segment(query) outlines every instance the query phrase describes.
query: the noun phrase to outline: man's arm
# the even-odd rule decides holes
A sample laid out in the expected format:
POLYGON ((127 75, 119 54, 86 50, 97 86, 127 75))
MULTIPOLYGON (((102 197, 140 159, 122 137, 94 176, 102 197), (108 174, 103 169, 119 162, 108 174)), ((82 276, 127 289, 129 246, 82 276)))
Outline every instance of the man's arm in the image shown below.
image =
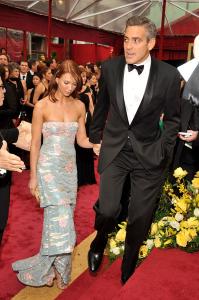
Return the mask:
POLYGON ((164 109, 164 128, 162 136, 163 142, 164 144, 168 144, 172 147, 174 147, 179 129, 180 127, 180 77, 178 73, 177 73, 173 81, 172 81, 167 93, 167 97, 164 109))
POLYGON ((91 124, 90 129, 89 139, 91 143, 96 144, 100 144, 102 138, 102 134, 105 124, 107 117, 108 112, 110 103, 109 98, 108 89, 104 76, 105 71, 103 66, 102 64, 102 68, 101 75, 99 81, 99 92, 97 98, 97 102, 95 106, 93 116, 93 120, 91 124))
MULTIPOLYGON (((2 139, 6 141, 8 143, 15 143, 17 141, 19 134, 19 130, 16 128, 13 128, 9 129, 1 129, 0 131, 3 138, 2 139)), ((0 146, 1 148, 1 144, 0 142, 0 146)))

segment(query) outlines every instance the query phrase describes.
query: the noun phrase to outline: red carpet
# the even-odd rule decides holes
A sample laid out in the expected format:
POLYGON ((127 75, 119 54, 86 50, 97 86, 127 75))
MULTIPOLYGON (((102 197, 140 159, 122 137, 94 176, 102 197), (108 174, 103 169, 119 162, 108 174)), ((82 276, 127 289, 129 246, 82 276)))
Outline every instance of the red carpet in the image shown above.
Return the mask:
MULTIPOLYGON (((136 271, 132 278, 123 287, 120 282, 120 270, 121 260, 118 260, 110 266, 106 257, 104 263, 97 276, 91 276, 88 271, 85 272, 70 285, 57 299, 62 300, 68 299, 73 300, 107 300, 111 299, 118 300, 199 300, 198 281, 199 283, 199 253, 190 254, 176 249, 162 250, 155 249, 136 271)), ((0 300, 9 300, 24 286, 19 283, 14 272, 11 269, 11 263, 15 260, 33 255, 38 252, 40 242, 42 222, 42 211, 38 206, 34 198, 30 196, 27 186, 28 182, 29 172, 27 170, 22 174, 15 174, 13 180, 9 223, 7 228, 1 253, 0 270, 0 300)), ((97 185, 80 187, 75 215, 75 219, 78 243, 88 236, 93 230, 94 213, 92 207, 98 195, 98 189, 97 185)))
MULTIPOLYGON (((0 268, 0 300, 8 300, 17 293, 21 289, 25 287, 18 282, 16 275, 11 268, 11 263, 17 260, 36 254, 39 250, 41 236, 42 222, 42 209, 40 209, 34 198, 30 194, 28 189, 29 171, 25 171, 21 174, 14 174, 11 196, 11 201, 9 221, 4 237, 3 245, 1 249, 0 268)), ((98 196, 98 188, 97 183, 93 185, 89 185, 79 188, 77 203, 75 214, 75 220, 77 236, 77 244, 93 232, 94 215, 92 207, 98 196)))
POLYGON ((110 267, 104 268, 98 273, 96 277, 91 276, 86 270, 77 280, 73 282, 71 286, 60 295, 56 300, 63 300, 67 299, 78 300, 180 300, 195 300, 199 299, 199 292, 198 288, 199 276, 199 253, 189 254, 180 250, 174 249, 170 249, 164 250, 154 249, 147 259, 141 264, 134 274, 124 286, 121 285, 120 280, 120 272, 121 260, 119 259, 113 263, 110 267))
POLYGON ((139 267, 136 272, 122 288, 115 297, 112 298, 115 300, 156 300, 195 300, 199 299, 199 292, 198 288, 199 284, 199 253, 195 253, 189 254, 183 251, 175 249, 167 249, 162 250, 158 249, 154 249, 147 259, 139 267))

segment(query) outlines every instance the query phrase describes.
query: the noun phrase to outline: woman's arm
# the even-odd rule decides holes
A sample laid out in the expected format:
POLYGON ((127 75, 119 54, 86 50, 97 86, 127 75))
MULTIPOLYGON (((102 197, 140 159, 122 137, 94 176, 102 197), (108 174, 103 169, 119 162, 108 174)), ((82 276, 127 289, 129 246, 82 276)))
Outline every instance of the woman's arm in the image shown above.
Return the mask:
POLYGON ((41 95, 42 94, 44 93, 45 89, 44 85, 41 83, 39 83, 38 86, 36 86, 33 98, 33 103, 34 105, 38 102, 39 98, 41 95))
POLYGON ((91 116, 93 116, 94 108, 93 99, 91 93, 85 93, 88 95, 89 99, 89 110, 91 114, 91 116))
POLYGON ((85 105, 79 101, 78 102, 78 108, 79 114, 78 125, 79 125, 76 137, 77 143, 80 147, 87 148, 92 148, 93 146, 93 144, 89 142, 89 140, 86 134, 85 123, 85 115, 86 117, 85 105))
POLYGON ((41 143, 42 130, 43 120, 43 115, 42 102, 38 102, 35 106, 34 113, 33 111, 32 128, 32 137, 30 153, 30 177, 29 186, 31 194, 36 197, 37 195, 37 165, 41 143))
POLYGON ((31 93, 33 89, 34 88, 30 89, 27 90, 26 99, 25 105, 30 107, 34 107, 34 104, 30 103, 30 99, 31 93))

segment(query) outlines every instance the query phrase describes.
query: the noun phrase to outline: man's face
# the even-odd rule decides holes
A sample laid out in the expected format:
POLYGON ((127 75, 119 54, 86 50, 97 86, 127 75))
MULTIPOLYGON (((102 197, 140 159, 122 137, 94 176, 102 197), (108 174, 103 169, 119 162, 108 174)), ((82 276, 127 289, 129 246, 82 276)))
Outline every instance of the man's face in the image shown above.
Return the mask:
POLYGON ((143 26, 128 26, 124 34, 124 53, 126 61, 129 64, 139 64, 143 62, 148 56, 150 52, 150 51, 155 45, 155 40, 154 38, 149 40, 147 38, 147 31, 145 27, 143 26))
POLYGON ((26 74, 28 71, 28 63, 23 61, 20 63, 20 71, 22 74, 26 74))

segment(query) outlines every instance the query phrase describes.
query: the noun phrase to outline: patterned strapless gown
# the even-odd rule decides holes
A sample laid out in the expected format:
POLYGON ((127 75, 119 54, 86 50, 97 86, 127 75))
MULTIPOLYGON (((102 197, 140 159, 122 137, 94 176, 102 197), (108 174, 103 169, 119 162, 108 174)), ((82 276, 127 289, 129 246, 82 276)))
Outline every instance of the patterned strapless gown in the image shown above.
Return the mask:
POLYGON ((40 252, 34 256, 23 260, 17 261, 12 264, 13 270, 18 272, 17 277, 24 284, 32 286, 42 286, 52 281, 55 276, 54 268, 60 273, 65 284, 69 283, 71 270, 71 254, 75 245, 76 238, 73 215, 76 202, 77 186, 76 153, 75 155, 74 141, 78 126, 78 122, 51 122, 44 122, 42 131, 43 135, 43 143, 40 152, 37 169, 38 182, 40 201, 40 206, 44 208, 44 217, 42 237, 40 252))

